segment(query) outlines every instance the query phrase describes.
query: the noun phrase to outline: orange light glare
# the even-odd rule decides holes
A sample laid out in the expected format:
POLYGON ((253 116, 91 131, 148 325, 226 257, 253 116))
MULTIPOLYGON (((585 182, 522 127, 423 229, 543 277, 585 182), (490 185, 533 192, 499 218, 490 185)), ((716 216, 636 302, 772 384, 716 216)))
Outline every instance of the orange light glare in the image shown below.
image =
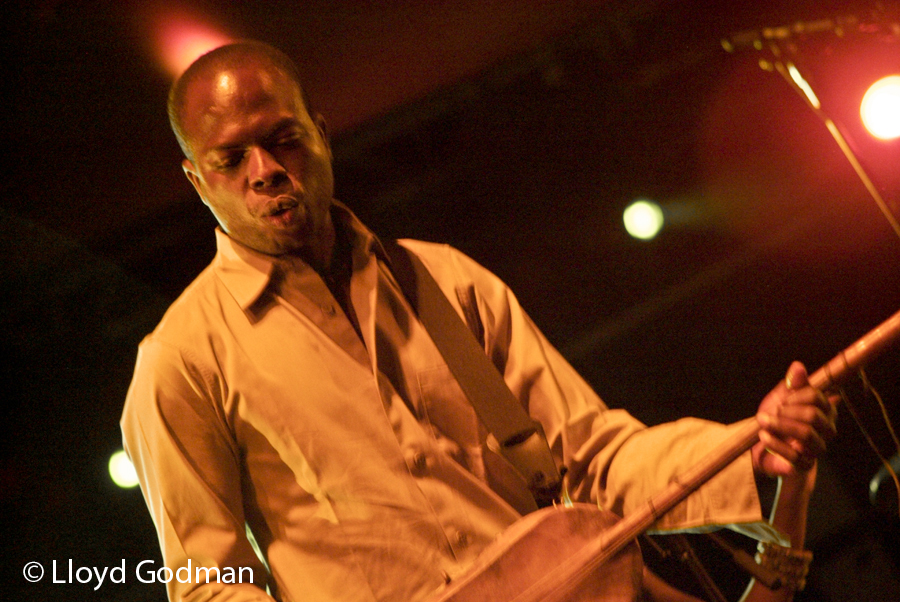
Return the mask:
POLYGON ((867 130, 875 137, 884 140, 894 139, 900 137, 900 75, 893 75, 879 80, 870 87, 864 96, 860 109, 861 118, 867 130))
POLYGON ((803 92, 810 103, 815 109, 821 108, 821 104, 817 96, 808 82, 802 75, 795 65, 789 63, 788 72, 791 78, 795 83, 803 92))
POLYGON ((183 14, 172 13, 158 17, 155 34, 157 53, 166 69, 173 77, 177 77, 198 57, 210 51, 231 41, 230 37, 208 25, 200 22, 193 18, 183 14))

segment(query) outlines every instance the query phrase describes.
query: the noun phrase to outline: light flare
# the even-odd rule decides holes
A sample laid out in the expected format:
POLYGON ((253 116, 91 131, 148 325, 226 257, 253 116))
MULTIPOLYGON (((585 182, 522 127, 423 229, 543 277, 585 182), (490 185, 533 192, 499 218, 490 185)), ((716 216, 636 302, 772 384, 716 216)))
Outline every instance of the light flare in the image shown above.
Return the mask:
POLYGON ((821 109, 821 104, 817 96, 809 83, 802 75, 794 64, 788 64, 788 72, 791 78, 802 91, 810 103, 815 109, 821 109))
POLYGON ((623 213, 623 222, 627 231, 632 237, 643 240, 649 240, 654 239, 664 225, 664 213, 662 209, 657 203, 644 199, 639 199, 628 206, 623 213))
POLYGON ((138 485, 138 478, 134 467, 124 450, 119 450, 112 454, 109 460, 108 467, 111 478, 116 485, 122 488, 131 488, 138 485))
POLYGON ((865 94, 860 107, 860 115, 867 130, 875 137, 884 140, 894 139, 900 137, 900 75, 892 75, 879 80, 870 87, 865 94))
POLYGON ((149 19, 152 29, 151 34, 154 46, 154 53, 167 73, 176 78, 195 60, 200 56, 218 47, 233 41, 232 37, 210 22, 183 9, 177 8, 166 8, 157 10, 149 19))

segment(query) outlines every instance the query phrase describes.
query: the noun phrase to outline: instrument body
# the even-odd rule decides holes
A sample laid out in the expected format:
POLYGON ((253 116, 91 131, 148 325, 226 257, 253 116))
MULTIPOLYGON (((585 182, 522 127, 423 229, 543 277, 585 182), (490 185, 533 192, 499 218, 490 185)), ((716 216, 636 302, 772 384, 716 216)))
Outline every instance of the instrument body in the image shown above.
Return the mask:
POLYGON ((598 541, 619 521, 619 517, 589 504, 578 504, 544 508, 527 515, 513 525, 482 553, 470 571, 447 586, 432 602, 482 602, 493 600, 508 602, 632 602, 639 599, 643 566, 639 546, 633 539, 609 556, 602 565, 579 577, 572 574, 577 565, 579 557, 590 543, 598 541))
MULTIPOLYGON (((636 537, 647 530, 663 515, 753 446, 759 439, 760 425, 754 417, 746 420, 730 438, 649 501, 645 506, 622 519, 588 504, 548 507, 527 515, 513 525, 493 544, 484 551, 470 571, 441 590, 431 602, 483 602, 487 600, 510 602, 630 602, 638 600, 641 592, 642 562, 636 537)), ((900 337, 900 310, 894 315, 841 352, 809 377, 810 385, 823 391, 839 386, 869 361, 884 351, 900 337)))

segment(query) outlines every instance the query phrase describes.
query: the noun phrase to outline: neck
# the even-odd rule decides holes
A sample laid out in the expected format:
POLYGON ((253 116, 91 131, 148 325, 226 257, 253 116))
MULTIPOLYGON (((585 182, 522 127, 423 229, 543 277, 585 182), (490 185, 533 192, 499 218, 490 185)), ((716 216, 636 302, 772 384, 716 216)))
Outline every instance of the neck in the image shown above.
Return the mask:
POLYGON ((333 268, 338 236, 335 226, 329 211, 326 215, 326 220, 318 230, 311 236, 309 241, 301 247, 288 251, 282 256, 286 259, 291 258, 300 259, 321 275, 328 274, 333 268))
POLYGON ((330 223, 329 226, 314 242, 310 247, 299 250, 296 255, 308 263, 314 270, 320 274, 325 274, 331 271, 334 266, 334 259, 336 246, 336 231, 330 223))

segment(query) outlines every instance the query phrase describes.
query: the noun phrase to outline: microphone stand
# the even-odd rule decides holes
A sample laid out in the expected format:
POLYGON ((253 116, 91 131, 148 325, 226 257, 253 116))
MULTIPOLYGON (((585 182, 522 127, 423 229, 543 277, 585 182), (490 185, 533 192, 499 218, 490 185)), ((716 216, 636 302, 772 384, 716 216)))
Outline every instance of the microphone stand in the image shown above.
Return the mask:
MULTIPOLYGON (((795 34, 804 34, 829 32, 841 35, 848 26, 860 26, 859 20, 853 17, 842 19, 828 19, 805 23, 798 23, 791 27, 777 27, 765 28, 760 31, 743 32, 722 40, 723 47, 729 52, 735 52, 738 48, 751 47, 761 51, 766 45, 772 57, 772 61, 760 61, 761 68, 779 73, 793 90, 803 98, 811 110, 821 119, 860 180, 896 234, 900 238, 900 224, 881 195, 851 147, 841 129, 823 109, 820 101, 809 82, 800 71, 795 62, 785 57, 780 41, 789 39, 795 34)), ((890 28, 895 35, 900 35, 900 25, 892 23, 890 28)))

